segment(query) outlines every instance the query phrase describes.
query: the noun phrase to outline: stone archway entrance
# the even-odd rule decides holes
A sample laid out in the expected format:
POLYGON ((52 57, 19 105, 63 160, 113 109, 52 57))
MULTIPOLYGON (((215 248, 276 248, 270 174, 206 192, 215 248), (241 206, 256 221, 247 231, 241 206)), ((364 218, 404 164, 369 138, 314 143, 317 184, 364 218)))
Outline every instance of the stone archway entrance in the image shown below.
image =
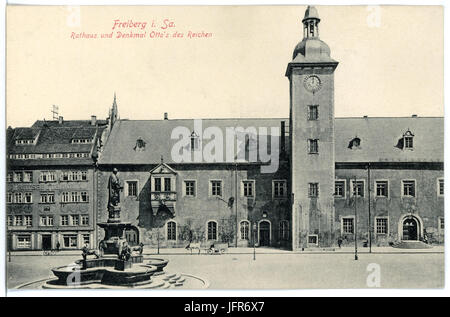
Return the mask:
POLYGON ((264 220, 259 223, 259 246, 270 246, 270 235, 271 225, 269 221, 264 220))
POLYGON ((402 229, 403 229, 402 234, 402 240, 411 240, 415 241, 419 240, 419 222, 413 217, 408 217, 403 220, 402 229))

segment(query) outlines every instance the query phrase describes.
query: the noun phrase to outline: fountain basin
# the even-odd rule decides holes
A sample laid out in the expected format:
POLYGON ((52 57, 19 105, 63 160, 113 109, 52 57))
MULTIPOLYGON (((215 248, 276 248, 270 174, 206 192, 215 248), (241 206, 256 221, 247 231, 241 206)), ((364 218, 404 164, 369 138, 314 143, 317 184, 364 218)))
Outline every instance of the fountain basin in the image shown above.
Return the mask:
POLYGON ((162 272, 165 266, 167 266, 167 265, 169 261, 159 258, 148 258, 145 260, 148 260, 148 265, 149 265, 157 267, 156 273, 157 272, 162 272))

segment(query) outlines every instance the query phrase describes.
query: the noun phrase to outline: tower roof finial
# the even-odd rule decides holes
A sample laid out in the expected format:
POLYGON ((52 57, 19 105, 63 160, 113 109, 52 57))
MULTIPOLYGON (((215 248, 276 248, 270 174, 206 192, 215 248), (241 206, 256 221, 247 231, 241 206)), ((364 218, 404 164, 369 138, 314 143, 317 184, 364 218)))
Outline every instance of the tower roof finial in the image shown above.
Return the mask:
POLYGON ((308 6, 305 12, 304 19, 301 21, 303 22, 308 19, 316 19, 320 21, 320 20, 317 9, 316 10, 315 6, 308 6))

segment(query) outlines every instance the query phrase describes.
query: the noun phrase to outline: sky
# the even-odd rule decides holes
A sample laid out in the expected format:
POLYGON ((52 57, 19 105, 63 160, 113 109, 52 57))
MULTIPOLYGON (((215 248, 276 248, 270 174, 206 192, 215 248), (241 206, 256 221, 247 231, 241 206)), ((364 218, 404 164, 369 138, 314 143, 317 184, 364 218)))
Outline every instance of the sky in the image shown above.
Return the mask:
MULTIPOLYGON (((249 6, 143 7, 123 6, 119 7, 9 6, 7 10, 6 67, 6 127, 30 126, 36 120, 52 120, 52 105, 58 105, 60 115, 67 119, 89 119, 91 115, 106 119, 116 93, 120 117, 131 119, 162 119, 165 111, 170 118, 226 118, 243 117, 286 118, 289 114, 289 82, 285 75, 287 64, 291 61, 294 47, 303 38, 302 20, 306 6, 249 6), (114 19, 118 22, 147 22, 146 28, 116 27, 113 31, 114 19), (117 31, 125 33, 146 33, 146 38, 117 38, 117 31), (211 33, 210 37, 188 38, 189 31, 211 33), (97 35, 95 39, 71 38, 82 32, 97 35), (168 34, 169 38, 149 38, 151 31, 168 34), (114 38, 101 38, 101 34, 112 33, 114 38), (184 34, 182 38, 172 37, 175 32, 184 34), (162 28, 171 21, 173 27, 162 28)), ((339 62, 335 75, 335 117, 374 116, 444 116, 443 99, 443 8, 439 6, 317 6, 320 18, 320 38, 330 46, 332 58, 339 62)))

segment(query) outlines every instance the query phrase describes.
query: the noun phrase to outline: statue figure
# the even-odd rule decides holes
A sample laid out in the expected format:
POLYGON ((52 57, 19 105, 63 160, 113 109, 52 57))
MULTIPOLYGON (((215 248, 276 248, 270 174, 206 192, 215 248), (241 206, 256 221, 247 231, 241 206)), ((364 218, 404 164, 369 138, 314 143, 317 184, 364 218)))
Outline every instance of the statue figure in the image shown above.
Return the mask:
POLYGON ((97 258, 101 257, 100 256, 100 255, 96 250, 92 249, 89 248, 88 244, 85 244, 82 249, 82 256, 84 261, 86 261, 88 255, 93 255, 97 258))
POLYGON ((119 259, 126 261, 128 261, 130 259, 131 255, 131 249, 125 241, 119 250, 119 259))
POLYGON ((123 188, 120 183, 119 177, 117 176, 118 170, 114 168, 112 173, 109 178, 108 185, 109 198, 108 199, 108 210, 119 205, 120 201, 120 192, 123 188))

